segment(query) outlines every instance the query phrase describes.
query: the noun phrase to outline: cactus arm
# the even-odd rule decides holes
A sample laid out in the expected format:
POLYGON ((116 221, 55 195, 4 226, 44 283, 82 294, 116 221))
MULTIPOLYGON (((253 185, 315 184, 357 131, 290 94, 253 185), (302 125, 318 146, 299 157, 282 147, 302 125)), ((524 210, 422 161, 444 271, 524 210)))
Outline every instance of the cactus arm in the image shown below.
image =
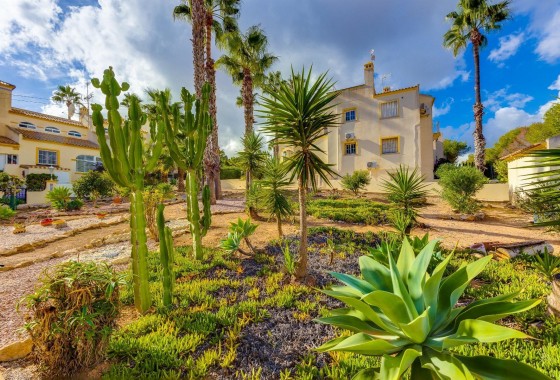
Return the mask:
POLYGON ((161 128, 159 128, 154 132, 156 133, 154 146, 153 144, 152 149, 152 154, 148 161, 146 165, 146 169, 148 172, 153 170, 157 163, 163 149, 163 134, 161 128))
POLYGON ((190 207, 187 211, 189 215, 189 222, 193 243, 193 252, 196 260, 200 260, 203 258, 202 245, 202 237, 200 225, 200 214, 197 196, 198 192, 198 180, 196 171, 192 169, 187 171, 188 192, 187 197, 191 197, 190 202, 190 207))
POLYGON ((163 271, 162 281, 163 287, 163 306, 168 307, 172 306, 173 278, 173 244, 171 234, 171 230, 165 226, 164 211, 164 205, 159 203, 157 210, 157 225, 160 238, 160 259, 163 271))
POLYGON ((136 225, 136 238, 137 260, 137 275, 140 281, 135 281, 135 287, 138 287, 138 302, 135 296, 135 303, 138 310, 142 313, 147 312, 151 305, 151 297, 149 289, 149 276, 147 262, 147 256, 148 252, 147 247, 147 240, 145 214, 143 196, 143 189, 138 189, 138 187, 144 187, 138 184, 139 180, 143 182, 143 178, 137 178, 136 182, 137 190, 133 193, 133 202, 135 203, 136 225))

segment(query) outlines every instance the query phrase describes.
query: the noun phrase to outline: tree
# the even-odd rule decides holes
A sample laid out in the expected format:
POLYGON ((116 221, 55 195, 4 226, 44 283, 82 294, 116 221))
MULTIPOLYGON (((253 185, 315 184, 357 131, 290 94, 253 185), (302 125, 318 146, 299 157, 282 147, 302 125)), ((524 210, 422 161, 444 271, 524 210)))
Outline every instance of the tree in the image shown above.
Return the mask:
MULTIPOLYGON (((238 31, 236 19, 238 17, 240 0, 204 0, 204 9, 205 17, 204 22, 205 44, 205 80, 210 84, 211 88, 209 110, 210 115, 213 125, 212 133, 209 137, 205 152, 204 163, 204 171, 206 184, 209 185, 211 192, 211 203, 215 204, 217 199, 221 198, 218 132, 216 98, 215 63, 212 57, 212 32, 214 32, 217 45, 224 45, 219 42, 224 39, 224 35, 238 31)), ((189 22, 193 22, 191 7, 192 0, 182 0, 182 4, 175 7, 173 13, 174 18, 184 19, 189 22)))
POLYGON ((65 86, 59 85, 52 95, 51 100, 57 103, 63 103, 67 106, 68 112, 68 119, 71 119, 74 113, 76 104, 81 104, 81 95, 68 85, 65 86))
POLYGON ((470 149, 466 143, 461 141, 449 140, 444 140, 443 145, 443 152, 447 160, 451 163, 456 163, 459 156, 465 153, 470 149))
MULTIPOLYGON (((266 162, 267 154, 264 150, 265 144, 262 136, 251 131, 243 137, 242 142, 244 149, 239 154, 241 167, 246 171, 246 201, 253 182, 253 178, 261 172, 266 162)), ((249 213, 252 219, 258 219, 258 216, 254 206, 249 206, 249 213)))
POLYGON ((343 177, 341 183, 344 189, 348 190, 354 193, 355 196, 358 196, 360 190, 365 190, 367 186, 371 181, 370 174, 368 170, 358 170, 351 174, 348 174, 343 177))
POLYGON ((457 11, 450 12, 446 18, 452 21, 452 27, 444 34, 444 47, 452 49, 454 56, 458 56, 459 52, 466 48, 468 42, 472 43, 475 72, 475 103, 473 107, 475 123, 474 140, 474 144, 475 152, 474 156, 477 169, 484 173, 485 165, 485 139, 483 133, 483 127, 482 123, 483 119, 484 109, 481 99, 480 82, 480 65, 479 52, 481 48, 487 45, 487 37, 482 33, 487 33, 501 28, 501 22, 509 18, 510 12, 508 7, 510 2, 509 0, 502 1, 496 4, 489 4, 487 0, 459 0, 457 7, 457 11))
POLYGON ((316 80, 312 80, 312 69, 307 72, 303 69, 301 75, 297 76, 292 69, 291 77, 292 85, 282 84, 277 92, 265 91, 266 96, 262 98, 261 105, 263 109, 258 112, 264 119, 264 131, 273 138, 274 143, 294 147, 295 153, 286 160, 286 170, 291 174, 290 181, 297 177, 300 214, 300 239, 299 256, 295 276, 300 280, 306 277, 308 261, 307 244, 307 221, 306 206, 308 186, 317 191, 317 177, 321 178, 326 184, 330 185, 329 175, 337 176, 329 164, 325 163, 318 154, 325 153, 317 145, 317 141, 326 135, 326 128, 336 126, 340 116, 332 111, 335 106, 334 101, 339 94, 333 90, 333 82, 326 78, 326 73, 321 74, 316 80))
POLYGON ((292 183, 287 178, 287 174, 285 169, 278 159, 274 158, 270 158, 267 162, 263 172, 263 179, 259 181, 263 188, 263 202, 265 210, 276 218, 279 238, 282 238, 283 234, 282 229, 282 218, 285 217, 291 216, 293 212, 287 195, 284 189, 292 183))

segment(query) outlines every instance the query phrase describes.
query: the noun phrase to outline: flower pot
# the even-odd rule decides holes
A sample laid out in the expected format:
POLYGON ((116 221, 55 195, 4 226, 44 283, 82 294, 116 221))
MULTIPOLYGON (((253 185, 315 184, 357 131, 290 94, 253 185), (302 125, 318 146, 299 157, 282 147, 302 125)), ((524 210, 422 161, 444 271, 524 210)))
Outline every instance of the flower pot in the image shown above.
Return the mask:
POLYGON ((106 213, 99 213, 95 215, 98 217, 96 218, 100 219, 104 219, 107 215, 106 213))
POLYGON ((40 225, 44 227, 51 226, 53 222, 53 219, 51 218, 46 218, 42 220, 41 219, 40 225))
POLYGON ((24 225, 15 224, 14 227, 13 234, 18 234, 26 232, 26 226, 24 225))
POLYGON ((57 229, 61 229, 65 227, 67 227, 67 223, 63 220, 55 220, 52 225, 57 229))
POLYGON ((113 204, 121 204, 122 202, 122 197, 120 196, 114 196, 113 199, 113 204))

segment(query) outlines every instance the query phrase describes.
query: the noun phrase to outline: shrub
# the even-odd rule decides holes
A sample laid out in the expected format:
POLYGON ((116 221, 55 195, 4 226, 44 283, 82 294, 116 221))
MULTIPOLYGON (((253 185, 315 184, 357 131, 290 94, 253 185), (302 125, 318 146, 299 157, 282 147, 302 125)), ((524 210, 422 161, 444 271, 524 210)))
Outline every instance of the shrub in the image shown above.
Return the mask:
POLYGON ((28 309, 27 321, 25 328, 31 336, 34 346, 34 356, 41 364, 47 376, 52 378, 69 377, 73 374, 96 363, 103 358, 111 332, 114 327, 119 311, 119 287, 123 280, 106 264, 100 264, 93 262, 80 262, 68 261, 45 272, 40 279, 40 286, 34 293, 26 297, 22 301, 28 309))
POLYGON ((57 180, 57 176, 43 173, 41 174, 36 173, 32 173, 27 175, 25 179, 28 192, 29 191, 44 191, 46 188, 46 182, 52 178, 53 180, 57 180))
POLYGON ((67 211, 80 210, 83 206, 83 201, 82 201, 79 199, 75 199, 68 202, 65 209, 67 211))
POLYGON ((240 179, 243 174, 243 170, 237 167, 226 166, 220 168, 220 179, 224 180, 229 179, 240 179))
POLYGON ((107 174, 97 171, 90 170, 73 183, 73 190, 77 197, 84 199, 88 199, 92 200, 95 206, 97 199, 111 196, 114 190, 115 184, 107 174))
POLYGON ((427 195, 426 185, 423 177, 416 167, 412 172, 407 166, 402 165, 394 172, 388 172, 389 180, 383 180, 381 186, 387 193, 387 197, 390 202, 402 211, 398 214, 394 214, 393 221, 399 221, 394 225, 402 228, 404 233, 408 234, 413 226, 416 222, 418 208, 425 203, 425 199, 427 195))
POLYGON ((46 195, 47 200, 51 203, 51 206, 57 210, 61 211, 62 210, 66 210, 67 206, 71 199, 71 192, 69 188, 65 187, 56 187, 49 191, 46 195))
POLYGON ((0 220, 8 220, 15 216, 16 212, 9 207, 5 205, 0 205, 0 220))
POLYGON ((479 299, 463 307, 455 307, 458 300, 469 284, 491 262, 491 254, 456 270, 444 277, 452 253, 429 274, 428 269, 437 241, 431 241, 416 257, 410 243, 404 239, 397 263, 389 252, 388 265, 384 265, 364 255, 359 259, 361 278, 340 273, 331 274, 347 286, 337 286, 323 292, 347 304, 348 308, 334 310, 330 315, 317 319, 318 322, 346 329, 352 332, 329 341, 317 349, 321 352, 334 351, 349 352, 372 356, 381 356, 380 367, 361 370, 354 379, 401 379, 409 372, 412 379, 472 379, 476 378, 511 379, 550 379, 542 373, 518 361, 499 359, 487 356, 468 357, 457 354, 454 348, 471 343, 490 343, 513 339, 530 338, 525 333, 493 323, 511 314, 523 312, 539 304, 541 300, 512 301, 519 292, 488 299, 479 299))
POLYGON ((19 177, 8 174, 0 171, 0 193, 4 193, 5 196, 11 194, 15 194, 20 187, 22 186, 23 182, 19 177))
POLYGON ((364 190, 370 184, 371 180, 369 172, 366 170, 358 170, 351 174, 347 174, 342 178, 341 183, 343 188, 354 193, 354 195, 358 195, 360 190, 364 190))
POLYGON ((313 200, 309 202, 307 212, 315 217, 350 223, 359 223, 371 225, 378 225, 387 223, 388 219, 388 206, 365 199, 323 199, 321 200, 313 200))
POLYGON ((479 170, 471 166, 457 166, 450 164, 445 164, 438 169, 437 174, 440 179, 439 183, 443 189, 442 194, 443 199, 447 201, 452 207, 462 213, 473 213, 480 209, 480 203, 474 197, 477 192, 489 181, 479 170))

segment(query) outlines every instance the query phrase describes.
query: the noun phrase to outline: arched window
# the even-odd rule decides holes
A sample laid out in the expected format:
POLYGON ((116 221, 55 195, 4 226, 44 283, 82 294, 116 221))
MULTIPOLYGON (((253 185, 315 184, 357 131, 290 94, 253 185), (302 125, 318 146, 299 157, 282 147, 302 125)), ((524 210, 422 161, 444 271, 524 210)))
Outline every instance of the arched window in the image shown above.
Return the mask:
POLYGON ((45 132, 56 133, 56 134, 60 134, 60 129, 56 128, 57 127, 48 126, 46 127, 45 128, 45 132))
POLYGON ((101 159, 102 158, 93 156, 85 155, 78 155, 76 158, 76 172, 87 172, 91 170, 95 170, 97 166, 97 165, 101 163, 101 159))
POLYGON ((36 129, 36 126, 32 123, 24 121, 19 123, 19 127, 24 128, 32 129, 36 129))
POLYGON ((82 134, 79 132, 75 131, 71 130, 73 131, 69 131, 68 134, 69 136, 78 137, 82 137, 82 134))

